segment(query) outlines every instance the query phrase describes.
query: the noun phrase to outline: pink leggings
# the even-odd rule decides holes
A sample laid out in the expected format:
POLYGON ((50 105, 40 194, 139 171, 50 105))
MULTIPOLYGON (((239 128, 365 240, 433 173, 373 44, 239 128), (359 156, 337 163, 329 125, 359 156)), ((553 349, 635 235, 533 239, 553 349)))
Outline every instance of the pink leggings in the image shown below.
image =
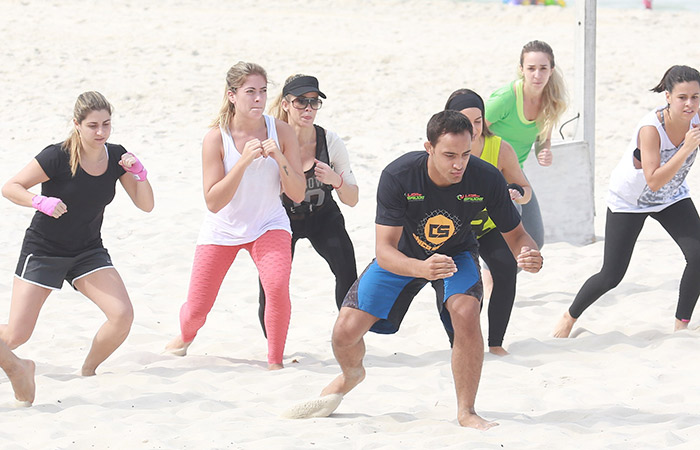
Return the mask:
POLYGON ((182 338, 184 342, 191 342, 195 337, 199 329, 203 326, 216 298, 224 278, 240 249, 244 249, 249 252, 258 270, 260 279, 268 300, 264 317, 268 343, 268 364, 281 364, 289 324, 291 308, 289 293, 289 281, 291 269, 291 235, 283 230, 270 230, 253 242, 236 246, 208 245, 198 245, 196 248, 187 301, 183 305, 180 312, 180 319, 182 338))

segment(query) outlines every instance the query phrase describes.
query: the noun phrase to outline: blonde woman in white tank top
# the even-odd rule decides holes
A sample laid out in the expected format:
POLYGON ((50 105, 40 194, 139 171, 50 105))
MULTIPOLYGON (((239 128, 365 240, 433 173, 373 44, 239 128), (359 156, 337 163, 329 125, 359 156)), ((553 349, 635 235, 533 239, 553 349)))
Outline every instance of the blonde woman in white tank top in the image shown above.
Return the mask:
POLYGON ((166 346, 166 351, 179 356, 185 355, 198 330, 202 327, 215 300, 224 277, 240 249, 245 249, 251 254, 268 297, 268 307, 265 318, 268 341, 268 369, 274 370, 283 368, 283 354, 291 310, 289 298, 289 276, 291 268, 291 233, 288 219, 279 197, 281 192, 296 201, 303 201, 305 194, 305 180, 302 172, 297 140, 293 130, 288 124, 263 114, 267 98, 267 76, 263 68, 255 64, 239 62, 227 72, 225 96, 220 113, 204 139, 202 154, 204 195, 208 211, 198 239, 187 300, 180 310, 181 333, 166 346))

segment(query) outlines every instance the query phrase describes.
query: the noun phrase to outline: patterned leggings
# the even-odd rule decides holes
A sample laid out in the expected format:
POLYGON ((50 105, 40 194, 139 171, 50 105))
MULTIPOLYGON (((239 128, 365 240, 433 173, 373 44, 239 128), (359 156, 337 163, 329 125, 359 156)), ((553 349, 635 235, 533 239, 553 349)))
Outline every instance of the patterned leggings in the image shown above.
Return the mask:
POLYGON ((270 230, 253 242, 236 246, 208 245, 198 245, 195 254, 187 300, 183 305, 180 312, 180 319, 182 338, 184 342, 191 342, 195 337, 199 329, 203 326, 216 298, 224 278, 240 249, 244 249, 249 252, 258 270, 260 279, 267 296, 267 307, 265 317, 265 327, 268 332, 268 364, 281 364, 289 324, 291 309, 289 293, 289 281, 291 269, 291 235, 285 230, 270 230))

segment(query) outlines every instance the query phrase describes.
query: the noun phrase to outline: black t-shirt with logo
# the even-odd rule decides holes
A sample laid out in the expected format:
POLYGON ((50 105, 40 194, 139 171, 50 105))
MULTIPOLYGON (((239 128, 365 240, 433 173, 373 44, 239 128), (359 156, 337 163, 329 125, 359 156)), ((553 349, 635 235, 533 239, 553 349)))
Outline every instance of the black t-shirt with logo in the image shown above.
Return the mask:
POLYGON ((512 231, 520 222, 520 215, 510 199, 505 179, 496 167, 478 158, 470 157, 461 182, 445 187, 439 187, 429 178, 427 164, 429 154, 424 151, 414 151, 401 156, 387 166, 382 172, 377 191, 377 203, 376 224, 390 226, 402 226, 403 230, 398 249, 405 255, 419 259, 426 259, 434 253, 452 256, 469 249, 476 249, 478 245, 471 229, 471 220, 485 208, 501 232, 512 231))
POLYGON ((91 176, 79 166, 74 178, 71 173, 68 153, 60 143, 46 147, 35 158, 50 179, 41 185, 41 195, 60 198, 66 205, 69 210, 57 219, 37 211, 25 235, 23 246, 24 252, 45 256, 75 256, 88 250, 102 247, 101 232, 104 209, 114 198, 116 181, 125 173, 124 169, 118 164, 125 149, 120 145, 106 144, 109 159, 106 171, 98 176, 91 176))

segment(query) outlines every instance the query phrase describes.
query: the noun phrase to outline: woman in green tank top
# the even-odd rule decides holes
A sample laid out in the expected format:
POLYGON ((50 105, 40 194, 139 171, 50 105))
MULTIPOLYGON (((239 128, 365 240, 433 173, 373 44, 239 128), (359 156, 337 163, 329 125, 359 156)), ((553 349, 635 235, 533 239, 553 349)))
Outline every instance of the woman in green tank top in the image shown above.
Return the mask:
MULTIPOLYGON (((486 103, 485 121, 493 133, 512 145, 517 155, 521 167, 529 155, 534 143, 538 163, 543 166, 552 165, 551 140, 552 130, 566 109, 566 95, 562 75, 556 67, 552 48, 547 43, 535 40, 526 44, 521 51, 519 66, 519 78, 494 92, 486 103)), ((544 229, 536 195, 533 193, 531 201, 522 208, 522 218, 524 227, 541 248, 544 243, 544 229)))

